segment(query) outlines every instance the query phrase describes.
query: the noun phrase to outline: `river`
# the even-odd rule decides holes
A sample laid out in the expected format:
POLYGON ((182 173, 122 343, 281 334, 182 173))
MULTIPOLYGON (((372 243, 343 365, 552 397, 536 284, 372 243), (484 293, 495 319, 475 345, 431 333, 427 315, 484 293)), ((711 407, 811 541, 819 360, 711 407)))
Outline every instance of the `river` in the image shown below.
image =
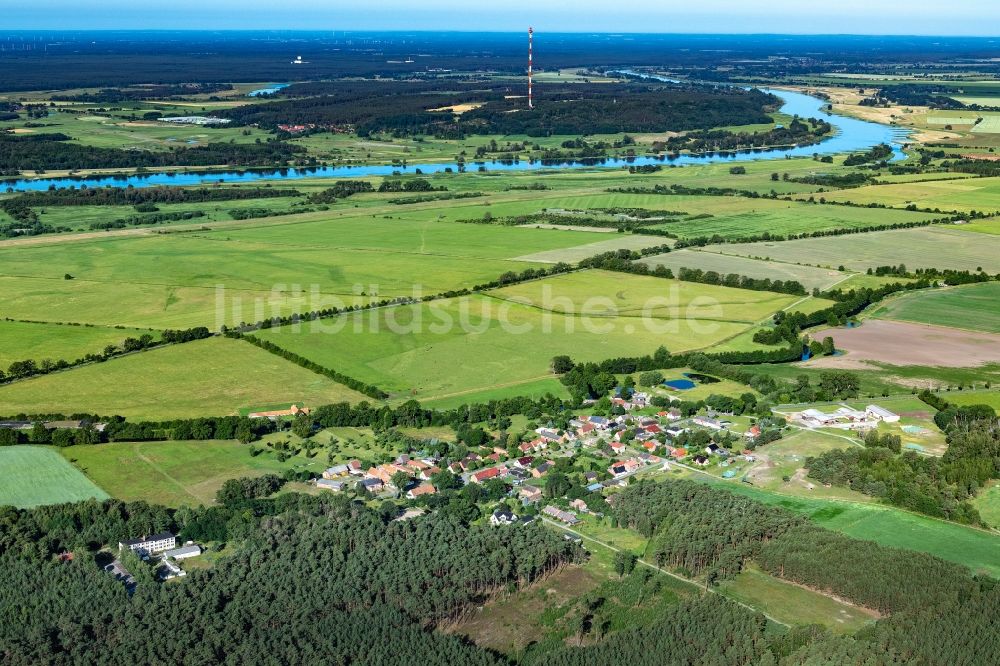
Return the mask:
MULTIPOLYGON (((469 162, 464 166, 468 172, 478 170, 481 165, 491 172, 518 172, 602 167, 617 168, 658 164, 683 166, 709 163, 784 159, 788 157, 808 157, 817 153, 829 154, 865 151, 881 143, 891 144, 895 149, 894 159, 904 158, 899 146, 908 136, 910 130, 828 113, 824 108, 827 102, 816 97, 792 91, 761 88, 783 99, 781 110, 784 114, 827 119, 834 128, 834 135, 817 144, 789 148, 756 150, 698 155, 682 155, 674 158, 645 156, 567 162, 554 164, 525 160, 505 163, 499 161, 469 162)), ((343 178, 392 175, 396 173, 414 173, 418 168, 424 175, 459 170, 459 164, 451 162, 425 164, 391 165, 326 166, 321 167, 215 171, 199 171, 193 167, 188 170, 173 172, 155 172, 131 175, 21 179, 3 181, 0 187, 10 191, 40 191, 52 188, 116 186, 120 187, 183 186, 222 182, 233 184, 318 178, 343 178)))

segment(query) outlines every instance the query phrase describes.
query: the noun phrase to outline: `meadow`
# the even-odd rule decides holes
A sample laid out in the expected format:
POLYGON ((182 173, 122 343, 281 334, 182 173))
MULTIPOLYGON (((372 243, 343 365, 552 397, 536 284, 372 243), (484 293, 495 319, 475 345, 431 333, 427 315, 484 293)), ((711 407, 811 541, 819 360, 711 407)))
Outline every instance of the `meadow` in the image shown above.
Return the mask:
POLYGON ((771 260, 812 265, 827 268, 836 268, 842 265, 851 270, 864 271, 871 267, 905 264, 908 269, 923 268, 957 269, 974 271, 980 268, 990 273, 1000 272, 1000 236, 964 232, 960 227, 935 226, 920 228, 855 234, 843 236, 801 239, 778 243, 767 242, 710 246, 710 250, 751 257, 760 257, 771 260))
POLYGON ((702 473, 690 476, 694 480, 720 485, 734 493, 746 495, 763 502, 776 505, 807 516, 819 525, 859 539, 875 541, 883 545, 928 553, 947 560, 962 564, 977 572, 984 572, 995 577, 1000 575, 1000 562, 995 555, 1000 545, 1000 536, 994 533, 907 512, 879 504, 791 496, 735 482, 718 480, 702 473))
POLYGON ((251 456, 251 446, 232 441, 205 440, 200 441, 118 442, 97 445, 71 446, 52 453, 65 464, 69 461, 114 497, 127 501, 145 501, 172 507, 206 505, 213 505, 216 492, 227 479, 262 475, 268 473, 283 474, 287 469, 306 470, 318 473, 327 467, 325 457, 308 458, 302 455, 289 457, 284 463, 279 461, 276 453, 257 444, 251 445, 263 451, 251 456))
POLYGON ((877 203, 895 207, 901 207, 913 204, 920 208, 965 212, 974 211, 1000 211, 1000 177, 987 178, 935 180, 894 184, 869 186, 835 192, 827 192, 822 195, 829 201, 848 201, 860 204, 877 203))
POLYGON ((687 268, 718 272, 723 275, 736 274, 761 279, 768 278, 774 280, 793 280, 799 282, 808 290, 815 288, 826 289, 850 277, 851 274, 834 270, 770 261, 763 261, 740 256, 727 255, 719 253, 688 249, 683 249, 672 252, 645 258, 639 261, 652 267, 662 265, 672 269, 676 274, 679 268, 687 268))
POLYGON ((273 403, 302 403, 313 406, 344 401, 356 402, 367 398, 350 389, 242 341, 219 338, 209 339, 165 347, 0 386, 0 402, 5 413, 90 413, 125 416, 135 420, 158 420, 236 414, 240 408, 273 403))
POLYGON ((4 310, 10 317, 103 324, 178 328, 199 325, 237 324, 295 311, 366 302, 372 298, 431 294, 490 281, 507 271, 525 269, 529 264, 511 259, 520 255, 607 240, 604 234, 571 231, 449 224, 429 218, 412 222, 393 219, 337 218, 317 212, 303 216, 305 220, 196 233, 112 237, 74 242, 0 246, 0 285, 8 295, 4 310))
POLYGON ((552 356, 570 354, 577 362, 652 353, 662 344, 672 351, 703 348, 737 334, 752 324, 797 299, 790 296, 598 271, 584 271, 521 284, 475 296, 350 314, 322 321, 262 330, 255 335, 314 361, 380 387, 399 398, 414 397, 423 400, 464 397, 470 401, 504 390, 525 387, 536 393, 540 381, 551 377, 549 367, 552 356), (640 316, 648 302, 648 316, 640 316))
POLYGON ((1000 283, 988 282, 907 294, 888 300, 872 312, 872 316, 883 318, 967 329, 995 333, 1000 333, 1000 283))
POLYGON ((720 587, 722 593, 729 597, 750 605, 783 622, 793 625, 817 624, 827 627, 835 633, 853 633, 876 619, 877 614, 869 610, 840 601, 770 575, 750 565, 733 579, 723 582, 720 587))
POLYGON ((47 447, 19 445, 0 448, 0 467, 3 471, 3 481, 0 485, 0 506, 11 505, 21 508, 28 508, 41 505, 80 501, 91 498, 106 499, 108 494, 62 457, 54 449, 47 447))
POLYGON ((120 329, 105 327, 77 326, 54 324, 31 323, 12 321, 0 321, 0 370, 5 370, 11 362, 29 359, 40 361, 44 359, 73 361, 82 357, 89 353, 100 354, 109 345, 119 346, 126 337, 137 337, 148 333, 158 337, 154 332, 144 329, 120 329))

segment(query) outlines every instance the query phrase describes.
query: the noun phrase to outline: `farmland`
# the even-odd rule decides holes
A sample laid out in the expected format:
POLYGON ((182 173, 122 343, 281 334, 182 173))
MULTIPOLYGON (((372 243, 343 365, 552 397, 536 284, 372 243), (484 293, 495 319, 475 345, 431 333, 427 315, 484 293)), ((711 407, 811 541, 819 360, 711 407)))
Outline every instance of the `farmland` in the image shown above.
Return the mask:
POLYGON ((797 299, 789 296, 643 277, 586 271, 525 283, 476 296, 339 316, 333 319, 260 331, 258 336, 323 365, 377 385, 401 397, 410 396, 428 400, 523 384, 534 386, 548 375, 551 357, 571 352, 576 360, 598 360, 619 355, 650 354, 663 344, 673 351, 701 348, 736 334, 797 299))
POLYGON ((236 441, 209 441, 119 442, 90 446, 73 446, 60 450, 63 462, 70 461, 114 497, 128 501, 142 500, 171 507, 214 503, 215 494, 226 479, 274 473, 281 474, 288 469, 322 471, 325 460, 294 456, 283 462, 279 462, 274 451, 265 450, 255 456, 250 454, 250 447, 236 441))
POLYGON ((920 208, 962 212, 977 211, 1000 211, 1000 178, 976 178, 978 179, 941 180, 870 186, 836 192, 830 192, 823 195, 828 201, 847 201, 859 204, 877 203, 897 207, 901 207, 913 204, 920 208))
POLYGON ((503 272, 528 267, 511 259, 517 255, 601 241, 605 236, 595 233, 449 224, 427 219, 419 221, 339 219, 180 235, 117 238, 0 249, 0 284, 11 297, 5 305, 6 316, 50 320, 57 304, 59 321, 158 327, 234 324, 292 312, 367 301, 371 297, 411 296, 416 289, 425 294, 466 287, 494 279, 503 272), (65 281, 64 272, 75 278, 65 281))
POLYGON ((55 324, 42 324, 8 321, 0 321, 0 369, 6 369, 11 362, 29 359, 40 360, 44 359, 73 361, 89 353, 100 354, 107 345, 119 345, 127 337, 138 337, 151 331, 140 329, 117 329, 105 327, 72 326, 55 324))
POLYGON ((1000 283, 990 282, 909 294, 889 300, 871 314, 876 317, 996 333, 1000 333, 1000 283))
POLYGON ((175 345, 0 386, 0 402, 9 413, 92 413, 127 416, 133 419, 162 420, 187 417, 235 414, 242 407, 281 402, 298 402, 313 405, 364 399, 360 394, 244 342, 220 338, 213 338, 180 345, 175 345))
POLYGON ((871 267, 905 264, 909 269, 926 268, 956 269, 975 271, 980 267, 989 272, 1000 272, 1000 236, 969 233, 956 228, 929 227, 923 228, 875 232, 844 236, 793 240, 779 243, 767 242, 710 246, 714 250, 750 257, 760 257, 783 262, 836 268, 841 265, 853 270, 864 271, 871 267))
POLYGON ((809 290, 815 288, 826 289, 851 276, 849 274, 834 270, 769 261, 764 261, 738 256, 732 256, 711 252, 684 249, 679 251, 643 258, 640 262, 652 267, 662 265, 672 269, 675 273, 681 267, 716 272, 722 275, 733 273, 761 279, 784 280, 796 280, 809 290))
POLYGON ((0 467, 3 471, 3 482, 0 486, 0 506, 9 505, 25 508, 48 504, 79 501, 91 498, 106 499, 109 495, 85 476, 51 448, 34 446, 18 446, 14 447, 0 447, 0 467))

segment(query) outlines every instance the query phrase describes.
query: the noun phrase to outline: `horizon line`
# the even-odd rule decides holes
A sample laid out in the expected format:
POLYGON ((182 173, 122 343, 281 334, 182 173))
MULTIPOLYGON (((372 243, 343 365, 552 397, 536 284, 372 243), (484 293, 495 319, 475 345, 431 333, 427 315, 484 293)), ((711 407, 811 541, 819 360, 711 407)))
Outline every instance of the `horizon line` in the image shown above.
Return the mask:
MULTIPOLYGON (((519 35, 524 31, 515 29, 503 30, 428 29, 375 28, 326 29, 304 28, 141 28, 109 27, 105 28, 14 28, 0 29, 0 35, 14 33, 41 33, 50 32, 73 33, 281 33, 386 33, 409 34, 474 34, 519 35)), ((648 32, 585 30, 539 30, 535 31, 553 35, 574 35, 673 36, 806 37, 908 37, 954 39, 958 38, 989 39, 1000 39, 1000 34, 957 33, 953 34, 927 33, 902 33, 796 32, 712 32, 690 31, 648 32)))

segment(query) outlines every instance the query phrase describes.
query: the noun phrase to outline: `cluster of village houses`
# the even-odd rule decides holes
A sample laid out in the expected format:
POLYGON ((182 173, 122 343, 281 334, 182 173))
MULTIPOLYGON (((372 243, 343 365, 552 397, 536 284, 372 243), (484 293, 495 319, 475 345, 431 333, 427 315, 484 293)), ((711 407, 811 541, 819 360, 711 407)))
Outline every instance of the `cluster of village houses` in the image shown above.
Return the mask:
MULTIPOLYGON (((685 419, 678 409, 667 409, 650 416, 628 413, 648 405, 645 394, 637 393, 628 400, 617 398, 612 401, 627 413, 611 417, 597 415, 581 416, 570 421, 566 430, 558 431, 544 427, 536 428, 534 439, 520 444, 515 456, 499 445, 473 453, 445 467, 434 455, 420 456, 399 455, 394 461, 365 468, 361 461, 354 460, 328 468, 316 482, 317 487, 335 491, 344 490, 349 484, 377 495, 385 491, 402 492, 410 499, 438 492, 430 480, 444 469, 462 478, 464 484, 481 484, 493 479, 500 479, 514 486, 516 494, 524 506, 543 502, 543 489, 531 481, 544 478, 554 464, 554 458, 569 455, 578 447, 597 448, 602 441, 610 447, 614 458, 607 469, 609 478, 601 482, 599 473, 586 471, 587 491, 598 492, 608 487, 627 485, 630 477, 640 470, 660 465, 667 469, 671 461, 682 461, 700 466, 709 465, 712 456, 727 458, 737 454, 753 462, 753 451, 730 452, 711 440, 697 452, 670 443, 683 433, 698 428, 713 432, 729 431, 731 424, 711 412, 685 419), (405 476, 407 488, 398 488, 394 485, 405 476)), ((132 550, 144 559, 157 558, 160 578, 165 579, 186 575, 178 561, 201 554, 201 547, 191 542, 179 547, 174 533, 165 533, 119 542, 119 550, 132 550)), ((790 420, 806 427, 830 427, 861 430, 877 427, 879 422, 896 423, 901 417, 873 403, 862 410, 841 406, 829 414, 814 408, 791 414, 790 420)), ((573 499, 567 509, 550 504, 541 509, 542 516, 569 526, 577 525, 580 513, 591 513, 583 499, 573 499)), ((489 518, 494 527, 532 521, 531 517, 519 517, 506 506, 501 506, 489 518)), ((106 568, 128 586, 135 582, 118 559, 106 568)), ((752 426, 742 434, 743 441, 752 442, 762 433, 758 426, 752 426)), ((404 519, 423 512, 416 509, 400 518, 404 519)), ((594 456, 606 455, 603 451, 595 450, 594 456)))

